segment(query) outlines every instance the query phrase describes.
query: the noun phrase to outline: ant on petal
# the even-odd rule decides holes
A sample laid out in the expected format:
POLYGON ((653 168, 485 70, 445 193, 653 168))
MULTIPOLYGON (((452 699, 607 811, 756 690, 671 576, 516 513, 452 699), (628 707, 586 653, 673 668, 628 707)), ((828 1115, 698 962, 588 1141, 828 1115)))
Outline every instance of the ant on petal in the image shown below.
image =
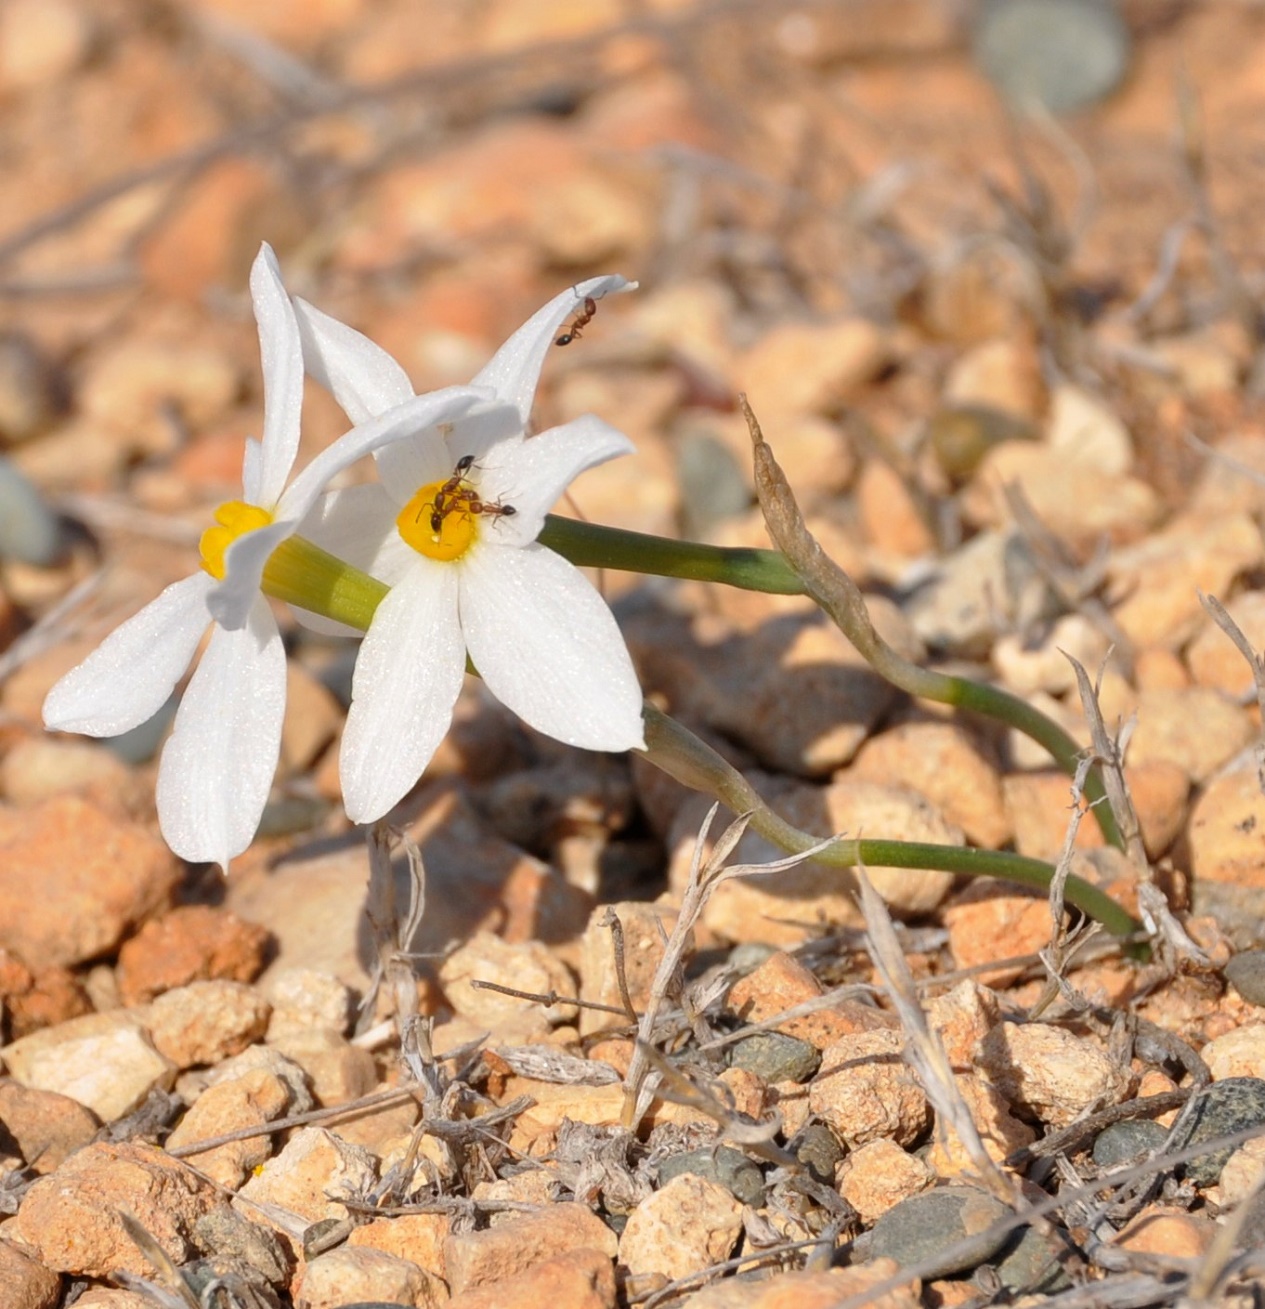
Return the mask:
POLYGON ((581 311, 566 330, 556 338, 554 344, 560 347, 565 346, 580 338, 583 330, 596 314, 597 306, 596 300, 592 297, 585 297, 581 311))

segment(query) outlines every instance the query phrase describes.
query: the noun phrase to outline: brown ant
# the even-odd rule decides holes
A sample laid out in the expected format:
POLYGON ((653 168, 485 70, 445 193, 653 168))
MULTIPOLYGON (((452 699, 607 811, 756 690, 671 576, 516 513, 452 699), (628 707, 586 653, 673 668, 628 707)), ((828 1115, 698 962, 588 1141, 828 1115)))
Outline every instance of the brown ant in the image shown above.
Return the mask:
POLYGON ((456 464, 453 475, 446 480, 435 493, 431 503, 430 525, 436 541, 440 538, 444 519, 451 513, 464 511, 467 515, 512 516, 518 513, 514 506, 497 503, 485 503, 474 488, 466 483, 467 475, 474 466, 475 456, 469 454, 463 456, 456 464))
POLYGON ((511 517, 517 514, 517 510, 513 505, 498 503, 487 503, 477 498, 472 498, 466 507, 471 514, 497 517, 511 517))
POLYGON ((560 347, 565 346, 580 338, 582 331, 596 314, 597 308, 596 300, 592 297, 585 297, 581 311, 566 330, 556 338, 554 344, 560 347))

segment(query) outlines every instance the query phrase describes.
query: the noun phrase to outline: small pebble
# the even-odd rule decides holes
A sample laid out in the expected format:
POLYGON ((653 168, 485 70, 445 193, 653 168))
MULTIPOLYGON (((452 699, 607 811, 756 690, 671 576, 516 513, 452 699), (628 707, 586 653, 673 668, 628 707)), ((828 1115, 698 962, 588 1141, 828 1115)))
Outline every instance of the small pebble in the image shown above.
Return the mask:
MULTIPOLYGON (((1194 1145, 1265 1123, 1265 1080, 1251 1077, 1232 1077, 1213 1083, 1204 1094, 1194 1111, 1189 1144, 1194 1145)), ((1202 1186, 1214 1185, 1235 1147, 1224 1147, 1190 1161, 1184 1166, 1187 1178, 1202 1186)))
POLYGON ((763 1175, 757 1165, 740 1151, 732 1147, 722 1146, 705 1148, 671 1156, 659 1164, 659 1178, 661 1187, 682 1174, 695 1174, 726 1188, 736 1199, 755 1208, 761 1208, 765 1202, 765 1189, 763 1175))
POLYGON ((1129 35, 1111 0, 992 0, 984 9, 974 32, 974 56, 977 64, 1002 93, 1021 107, 1033 101, 1054 113, 1067 112, 1094 103, 1112 92, 1126 73, 1129 60, 1129 35))
POLYGON ((1069 1288, 1072 1284, 1063 1264, 1069 1252, 1067 1243, 1052 1233, 1029 1225, 1013 1235, 994 1267, 1003 1288, 1015 1295, 1049 1295, 1069 1288))
POLYGON ((1265 949, 1245 950, 1235 955, 1226 965, 1224 971, 1227 980, 1232 983, 1243 999, 1253 1004, 1265 1005, 1265 949))
POLYGON ((33 484, 8 461, 0 458, 0 559, 17 561, 38 566, 51 565, 61 552, 63 540, 60 520, 47 505, 33 484))
POLYGON ((812 1044, 775 1031, 757 1033, 734 1045, 730 1059, 731 1066, 742 1068, 761 1077, 769 1084, 784 1082, 805 1083, 814 1075, 820 1065, 820 1053, 812 1044))
POLYGON ((796 1157, 808 1170, 813 1179, 824 1185, 834 1186, 836 1166, 845 1156, 845 1150, 833 1133, 824 1123, 811 1123, 800 1132, 791 1146, 796 1157))
POLYGON ((890 1257, 903 1269, 917 1264, 925 1281, 969 1271, 993 1257, 1011 1237, 1009 1231, 987 1237, 982 1234, 1010 1212, 1002 1203, 977 1188, 950 1186, 916 1195, 900 1202, 877 1220, 871 1233, 870 1258, 890 1257), (950 1250, 969 1237, 978 1237, 970 1246, 950 1254, 950 1250))
POLYGON ((760 942, 746 942, 736 945, 730 953, 727 961, 730 967, 742 976, 755 970, 777 951, 773 945, 760 942))
POLYGON ((685 434, 678 447, 677 464, 680 483, 684 531, 689 539, 705 540, 716 525, 745 511, 751 503, 751 493, 744 475, 730 449, 715 437, 704 431, 685 434))
POLYGON ((1121 1121, 1110 1125, 1095 1137, 1092 1153, 1093 1161, 1102 1168, 1115 1168, 1130 1165, 1139 1161, 1147 1154, 1162 1144, 1167 1135, 1167 1130, 1157 1122, 1147 1119, 1121 1121))

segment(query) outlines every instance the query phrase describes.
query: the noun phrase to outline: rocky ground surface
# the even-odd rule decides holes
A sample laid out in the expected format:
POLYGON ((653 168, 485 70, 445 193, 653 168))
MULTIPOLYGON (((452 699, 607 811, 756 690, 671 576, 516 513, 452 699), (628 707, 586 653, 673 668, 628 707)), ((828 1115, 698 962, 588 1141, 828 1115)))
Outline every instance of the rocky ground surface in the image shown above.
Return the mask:
MULTIPOLYGON (((1260 228, 1265 12, 1248 2, 1125 5, 1134 43, 1124 84, 1072 118, 1009 118, 971 58, 967 4, 888 0, 782 5, 665 0, 6 0, 0 8, 0 452, 0 1296, 6 1309, 396 1305, 466 1308, 953 1306, 1094 1292, 1111 1305, 1241 1296, 1265 1236, 1258 1207, 1265 1078, 1265 820, 1254 671, 1199 603, 1217 596, 1257 651, 1265 644, 1260 228), (276 247, 290 288, 370 333, 404 362, 420 391, 468 378, 527 313, 581 277, 616 270, 642 281, 549 360, 537 406, 540 426, 592 410, 630 433, 639 453, 585 475, 571 508, 594 522, 733 545, 766 545, 737 395, 746 391, 817 535, 902 650, 1016 692, 1089 741, 1066 651, 1097 673, 1105 721, 1132 724, 1126 768, 1149 870, 1107 848, 1092 819, 1076 828, 1075 869, 1162 929, 1149 962, 1100 935, 1071 960, 1043 894, 995 881, 873 870, 897 921, 894 953, 827 867, 721 883, 703 906, 682 908, 706 802, 640 759, 584 756, 530 733, 470 682, 449 739, 398 817, 400 892, 426 879, 422 919, 364 917, 369 854, 338 806, 337 749, 354 651, 294 629, 282 766, 260 838, 230 874, 181 865, 156 835, 154 760, 171 715, 111 743, 44 734, 39 709, 50 685, 166 583, 191 572, 209 510, 238 491, 243 439, 261 424, 260 376, 246 274, 262 239, 276 247), (636 1112, 637 1063, 648 1059, 659 1091, 636 1112), (649 1053, 636 1053, 634 1019, 657 1007, 649 1053)), ((800 827, 1058 856, 1070 827, 1071 784, 1028 739, 889 689, 807 599, 605 575, 648 694, 713 745, 800 827)), ((340 434, 339 411, 311 390, 303 453, 340 434)), ((748 836, 734 857, 757 862, 776 853, 748 836)))

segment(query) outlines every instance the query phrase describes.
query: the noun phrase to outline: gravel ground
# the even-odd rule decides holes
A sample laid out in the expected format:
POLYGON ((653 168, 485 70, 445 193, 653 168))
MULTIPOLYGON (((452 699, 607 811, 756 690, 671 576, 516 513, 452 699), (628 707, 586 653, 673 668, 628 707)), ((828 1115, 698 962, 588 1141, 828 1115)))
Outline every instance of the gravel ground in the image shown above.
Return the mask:
MULTIPOLYGON (((1258 752, 1265 589, 1260 123, 1265 122, 1265 12, 1255 3, 1075 0, 808 0, 803 4, 531 0, 2 0, 0 21, 0 989, 0 1301, 5 1309, 430 1309, 946 1307, 995 1303, 1249 1303, 1263 1232, 1257 1192, 1265 1159, 1265 795, 1258 752), (731 807, 759 812, 734 838, 664 753, 588 754, 533 732, 467 676, 451 729, 417 787, 367 835, 343 814, 338 767, 356 644, 303 629, 277 604, 290 664, 280 764, 258 837, 228 872, 176 858, 157 829, 156 763, 176 707, 108 742, 43 731, 44 696, 125 617, 198 568, 198 541, 217 505, 240 494, 243 441, 263 428, 263 383, 247 278, 262 241, 275 248, 287 289, 367 333, 400 360, 418 394, 467 380, 538 306, 590 277, 617 271, 641 288, 576 307, 549 349, 532 419, 538 431, 592 412, 629 435, 637 451, 582 475, 558 514, 662 537, 797 553, 809 533, 858 586, 884 646, 941 681, 880 673, 809 596, 592 570, 619 621, 646 696, 728 765, 731 807), (1112 764, 1119 838, 1084 769, 1072 776, 1009 720, 967 708, 954 677, 1010 693, 1112 764), (768 812, 814 837, 864 837, 865 878, 817 861, 749 877, 724 871, 779 860, 768 812), (1139 933, 1095 929, 1016 869, 1070 869, 1066 897, 1139 933), (785 480, 753 457, 744 394, 785 480), (980 68, 1049 102, 1007 107, 980 68), (943 848, 909 860, 887 841, 943 848), (982 877, 970 851, 1001 852, 982 877)), ((305 394, 300 464, 346 430, 339 407, 315 384, 305 394)))

